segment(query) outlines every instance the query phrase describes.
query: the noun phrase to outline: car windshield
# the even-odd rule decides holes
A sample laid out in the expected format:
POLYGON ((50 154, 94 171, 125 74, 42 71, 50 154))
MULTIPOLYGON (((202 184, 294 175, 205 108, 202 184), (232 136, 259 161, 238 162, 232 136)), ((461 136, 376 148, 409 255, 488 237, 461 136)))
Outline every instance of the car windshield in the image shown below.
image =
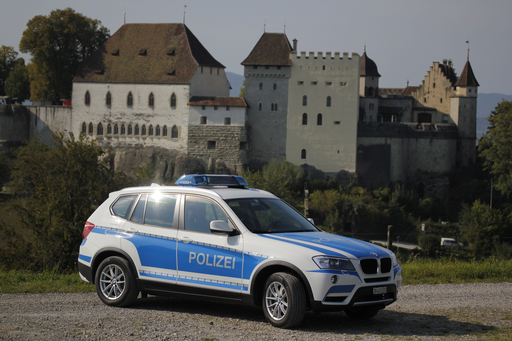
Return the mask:
POLYGON ((315 226, 294 209, 284 202, 278 199, 257 198, 259 199, 243 198, 245 199, 237 199, 225 200, 238 217, 251 232, 256 233, 274 233, 297 232, 305 232, 318 231, 315 226))

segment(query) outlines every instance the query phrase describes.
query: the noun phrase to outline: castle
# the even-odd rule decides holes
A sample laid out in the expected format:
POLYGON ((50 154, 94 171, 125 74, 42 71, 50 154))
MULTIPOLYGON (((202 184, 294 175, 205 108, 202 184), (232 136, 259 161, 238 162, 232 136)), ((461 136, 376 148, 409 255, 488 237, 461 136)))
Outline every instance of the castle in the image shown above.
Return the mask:
POLYGON ((363 186, 380 185, 395 181, 434 188, 445 181, 451 169, 468 165, 476 161, 476 105, 478 84, 468 61, 457 78, 450 61, 434 62, 421 86, 402 89, 380 89, 377 65, 365 53, 298 53, 296 40, 291 45, 285 34, 265 32, 244 61, 245 97, 229 97, 230 85, 225 73, 225 67, 212 56, 184 24, 125 24, 81 65, 73 81, 72 107, 36 106, 0 108, 0 145, 5 149, 17 145, 31 136, 39 136, 44 143, 51 143, 51 134, 59 131, 88 134, 103 146, 115 149, 115 167, 138 166, 151 160, 157 167, 159 179, 168 180, 184 171, 237 172, 248 166, 256 169, 273 158, 286 160, 297 165, 305 165, 331 176, 356 177, 363 186), (195 160, 194 167, 185 166, 176 160, 195 160))

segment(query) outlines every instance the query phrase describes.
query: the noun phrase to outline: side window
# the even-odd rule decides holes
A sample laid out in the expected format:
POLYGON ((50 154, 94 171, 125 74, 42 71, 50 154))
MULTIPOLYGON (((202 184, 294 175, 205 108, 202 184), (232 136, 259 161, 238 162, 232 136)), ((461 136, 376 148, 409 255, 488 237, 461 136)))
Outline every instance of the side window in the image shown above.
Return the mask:
POLYGON ((122 218, 127 219, 127 216, 130 212, 132 206, 134 202, 138 195, 130 195, 126 196, 122 196, 111 206, 111 210, 113 214, 122 218))
POLYGON ((134 211, 130 220, 136 223, 143 224, 144 220, 144 211, 146 200, 147 195, 145 194, 140 197, 140 198, 134 210, 134 211))
POLYGON ((191 196, 187 196, 185 204, 185 229, 191 231, 206 233, 211 233, 210 228, 210 222, 214 220, 222 220, 228 222, 228 218, 224 211, 220 207, 219 205, 211 200, 204 198, 191 196))
POLYGON ((149 194, 147 201, 146 210, 144 224, 149 225, 167 228, 173 228, 173 223, 174 215, 177 198, 177 196, 172 194, 149 194))

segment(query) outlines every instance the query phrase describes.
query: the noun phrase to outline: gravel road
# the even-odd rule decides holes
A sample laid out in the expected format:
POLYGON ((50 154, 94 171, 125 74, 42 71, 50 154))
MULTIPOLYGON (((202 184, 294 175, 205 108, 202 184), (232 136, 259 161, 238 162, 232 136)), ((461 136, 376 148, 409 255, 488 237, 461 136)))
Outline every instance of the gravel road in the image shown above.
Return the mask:
POLYGON ((284 330, 273 327, 266 322, 260 309, 252 307, 156 297, 137 300, 132 308, 115 308, 104 305, 94 293, 78 294, 0 294, 0 340, 57 340, 61 339, 92 340, 114 339, 123 340, 314 340, 437 340, 441 339, 452 340, 493 339, 497 338, 508 339, 512 334, 512 283, 492 284, 432 285, 407 286, 401 287, 399 300, 368 321, 353 320, 342 313, 327 313, 317 314, 308 312, 300 328, 292 330, 284 330))

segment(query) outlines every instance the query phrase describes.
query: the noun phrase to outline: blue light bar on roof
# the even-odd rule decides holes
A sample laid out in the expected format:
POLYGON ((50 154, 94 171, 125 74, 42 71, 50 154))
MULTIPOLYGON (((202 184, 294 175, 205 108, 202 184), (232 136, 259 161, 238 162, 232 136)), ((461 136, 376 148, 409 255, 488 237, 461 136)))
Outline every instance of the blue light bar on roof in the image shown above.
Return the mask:
POLYGON ((193 187, 202 186, 222 186, 236 188, 244 188, 249 185, 244 178, 240 176, 232 175, 210 175, 193 174, 189 175, 182 175, 175 183, 176 185, 183 186, 189 186, 193 187))

